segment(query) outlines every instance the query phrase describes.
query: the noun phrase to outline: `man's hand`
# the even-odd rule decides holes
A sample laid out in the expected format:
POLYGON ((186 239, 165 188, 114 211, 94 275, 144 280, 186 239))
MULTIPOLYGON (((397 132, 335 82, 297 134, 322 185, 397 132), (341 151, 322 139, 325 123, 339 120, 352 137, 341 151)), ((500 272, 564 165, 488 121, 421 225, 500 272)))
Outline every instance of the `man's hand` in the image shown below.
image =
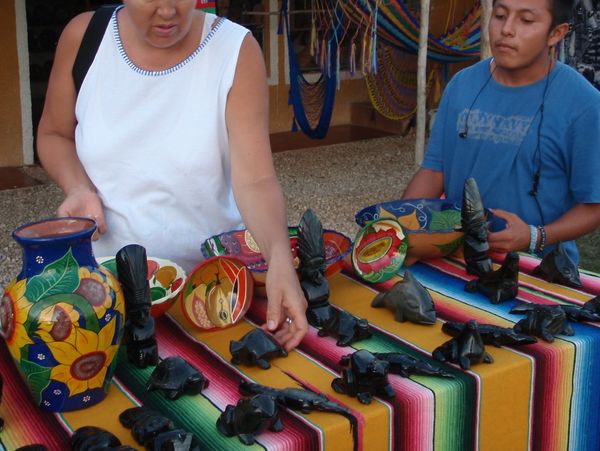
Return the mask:
POLYGON ((492 251, 503 253, 528 250, 530 242, 530 230, 529 225, 524 222, 520 217, 512 213, 499 209, 492 210, 494 215, 506 221, 506 227, 502 231, 496 232, 490 232, 488 235, 488 242, 492 251))
POLYGON ((88 189, 83 189, 70 192, 57 210, 57 216, 62 217, 68 216, 85 217, 95 220, 98 226, 97 232, 94 234, 93 239, 97 240, 100 234, 106 233, 106 227, 102 204, 100 199, 96 192, 88 189))

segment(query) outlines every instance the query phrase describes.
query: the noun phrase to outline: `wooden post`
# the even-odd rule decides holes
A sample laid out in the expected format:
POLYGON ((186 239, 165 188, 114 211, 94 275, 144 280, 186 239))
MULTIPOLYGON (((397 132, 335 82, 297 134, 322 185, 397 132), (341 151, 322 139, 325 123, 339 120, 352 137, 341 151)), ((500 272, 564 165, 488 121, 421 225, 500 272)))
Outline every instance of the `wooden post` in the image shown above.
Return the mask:
POLYGON ((427 62, 428 44, 429 24, 430 0, 421 0, 420 34, 419 39, 418 65, 417 102, 416 140, 415 151, 415 163, 420 164, 424 155, 426 128, 426 95, 427 73, 427 62))
POLYGON ((492 6, 493 0, 481 0, 482 10, 481 30, 480 47, 480 58, 485 59, 491 56, 491 51, 489 37, 489 24, 492 11, 492 6))

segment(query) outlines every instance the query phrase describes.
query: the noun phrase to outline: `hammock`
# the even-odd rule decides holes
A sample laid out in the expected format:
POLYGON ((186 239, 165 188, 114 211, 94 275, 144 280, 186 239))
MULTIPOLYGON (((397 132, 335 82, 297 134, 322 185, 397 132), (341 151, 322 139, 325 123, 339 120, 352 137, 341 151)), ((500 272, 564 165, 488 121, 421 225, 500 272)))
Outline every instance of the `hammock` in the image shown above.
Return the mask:
MULTIPOLYGON (((412 117, 416 111, 417 105, 417 64, 415 56, 384 43, 380 42, 377 48, 377 65, 379 69, 377 73, 365 73, 365 79, 370 99, 373 106, 381 115, 392 120, 403 120, 412 117)), ((427 85, 427 90, 433 104, 437 104, 441 95, 440 77, 433 69, 429 74, 427 85)))
MULTIPOLYGON (((351 0, 337 2, 337 5, 341 8, 348 19, 359 25, 363 23, 373 23, 374 30, 372 34, 386 41, 396 47, 412 53, 418 53, 419 31, 419 21, 401 0, 351 0)), ((442 62, 455 62, 469 60, 478 57, 479 52, 481 9, 477 4, 455 28, 443 36, 438 38, 428 35, 428 58, 442 62)))
POLYGON ((321 56, 323 64, 320 78, 314 83, 307 81, 300 69, 294 47, 289 26, 288 0, 283 0, 280 15, 280 27, 279 34, 281 34, 281 17, 284 20, 288 47, 288 52, 290 83, 289 99, 288 103, 292 105, 294 114, 292 131, 297 131, 298 127, 308 136, 313 139, 320 139, 326 136, 331 119, 337 86, 337 67, 339 63, 337 56, 337 27, 332 27, 331 37, 329 39, 323 38, 321 56))

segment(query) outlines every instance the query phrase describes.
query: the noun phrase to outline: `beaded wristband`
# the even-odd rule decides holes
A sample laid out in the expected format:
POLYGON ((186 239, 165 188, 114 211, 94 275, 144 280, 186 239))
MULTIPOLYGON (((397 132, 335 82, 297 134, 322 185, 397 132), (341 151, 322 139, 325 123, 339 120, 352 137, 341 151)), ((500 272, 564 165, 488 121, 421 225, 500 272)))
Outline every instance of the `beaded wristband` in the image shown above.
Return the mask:
POLYGON ((530 233, 529 254, 535 254, 537 245, 538 235, 538 230, 537 226, 529 225, 530 233))
POLYGON ((537 252, 540 253, 544 251, 546 239, 546 232, 544 227, 542 226, 538 226, 537 228, 539 232, 540 237, 541 237, 539 245, 537 248, 537 252))

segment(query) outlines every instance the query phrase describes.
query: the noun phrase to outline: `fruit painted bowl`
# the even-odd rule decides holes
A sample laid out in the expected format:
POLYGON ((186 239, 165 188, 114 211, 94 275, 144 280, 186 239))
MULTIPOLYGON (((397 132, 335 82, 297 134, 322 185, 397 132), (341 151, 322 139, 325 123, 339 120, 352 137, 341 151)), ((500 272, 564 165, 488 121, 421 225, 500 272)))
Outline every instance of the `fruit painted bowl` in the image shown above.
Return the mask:
POLYGON ((252 302, 254 281, 251 274, 247 267, 238 259, 220 256, 210 258, 199 264, 190 274, 185 282, 181 298, 183 312, 189 321, 201 329, 212 329, 229 327, 240 321, 244 316, 252 302))
POLYGON ((461 205, 444 199, 412 199, 410 200, 398 200, 380 203, 364 208, 355 215, 355 219, 358 225, 362 227, 372 221, 382 218, 392 218, 397 220, 402 226, 407 236, 408 242, 408 251, 404 265, 410 265, 418 260, 442 257, 451 253, 458 249, 462 243, 463 237, 463 232, 459 230, 461 226, 461 205))
POLYGON ((402 227, 398 221, 392 218, 381 218, 369 222, 359 231, 354 242, 352 253, 352 264, 355 271, 363 280, 372 283, 384 282, 394 276, 403 264, 407 255, 408 242, 402 227))
MULTIPOLYGON (((237 258, 251 270, 255 283, 255 288, 264 287, 266 276, 267 266, 256 243, 248 230, 237 230, 216 235, 206 240, 201 247, 202 254, 207 258, 215 256, 231 256, 237 258)), ((343 259, 350 253, 352 246, 352 241, 342 233, 325 229, 323 233, 326 263, 325 277, 330 277, 341 270, 343 259)), ((299 263, 297 251, 298 227, 289 227, 288 231, 295 268, 299 263)))
MULTIPOLYGON (((184 270, 176 264, 170 260, 152 257, 147 257, 148 272, 147 276, 150 286, 151 299, 152 303, 151 308, 151 314, 154 318, 158 318, 169 309, 182 290, 186 276, 184 270)), ((116 261, 114 257, 98 257, 96 259, 99 264, 105 267, 118 277, 116 265, 116 261)))

